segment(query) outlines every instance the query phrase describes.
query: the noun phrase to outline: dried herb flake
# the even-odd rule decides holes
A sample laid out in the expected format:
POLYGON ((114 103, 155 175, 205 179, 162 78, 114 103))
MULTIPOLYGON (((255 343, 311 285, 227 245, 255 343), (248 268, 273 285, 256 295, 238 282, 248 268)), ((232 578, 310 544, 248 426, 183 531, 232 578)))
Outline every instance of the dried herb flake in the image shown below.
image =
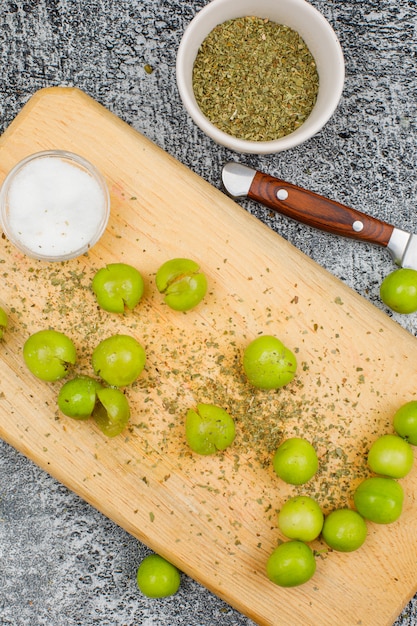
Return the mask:
POLYGON ((220 130, 242 139, 257 141, 271 141, 287 135, 294 131, 307 119, 313 108, 317 98, 319 79, 314 59, 304 41, 298 33, 289 27, 256 17, 244 17, 229 20, 215 27, 203 42, 198 52, 193 69, 193 87, 197 102, 202 111, 220 130))

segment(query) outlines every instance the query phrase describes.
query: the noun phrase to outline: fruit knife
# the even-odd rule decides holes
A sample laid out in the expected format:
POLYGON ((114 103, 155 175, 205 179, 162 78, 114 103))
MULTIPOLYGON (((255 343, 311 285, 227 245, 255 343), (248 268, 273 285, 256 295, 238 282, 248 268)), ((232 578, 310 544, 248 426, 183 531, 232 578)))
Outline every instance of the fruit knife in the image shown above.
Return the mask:
POLYGON ((228 194, 235 199, 245 197, 258 202, 279 213, 304 224, 336 235, 348 237, 384 247, 388 250, 395 263, 400 266, 417 270, 417 235, 401 230, 388 223, 315 193, 237 162, 229 162, 222 167, 222 183, 228 194))

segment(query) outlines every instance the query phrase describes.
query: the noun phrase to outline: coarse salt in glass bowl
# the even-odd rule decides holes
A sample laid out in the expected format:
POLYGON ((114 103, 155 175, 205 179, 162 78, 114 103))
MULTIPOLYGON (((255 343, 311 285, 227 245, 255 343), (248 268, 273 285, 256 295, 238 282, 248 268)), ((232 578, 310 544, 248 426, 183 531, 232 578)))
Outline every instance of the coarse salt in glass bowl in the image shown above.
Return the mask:
POLYGON ((101 173, 88 161, 79 155, 61 150, 49 150, 29 155, 18 163, 8 174, 0 190, 0 211, 3 230, 7 238, 15 247, 28 256, 39 260, 50 261, 64 261, 84 254, 100 239, 106 228, 110 213, 110 200, 107 185, 101 173))

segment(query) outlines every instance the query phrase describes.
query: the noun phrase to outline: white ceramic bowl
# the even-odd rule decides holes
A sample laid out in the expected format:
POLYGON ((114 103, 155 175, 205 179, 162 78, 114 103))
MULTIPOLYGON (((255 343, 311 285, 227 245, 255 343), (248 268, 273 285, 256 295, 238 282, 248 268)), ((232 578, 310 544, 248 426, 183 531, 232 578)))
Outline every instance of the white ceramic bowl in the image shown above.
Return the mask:
POLYGON ((177 54, 176 75, 179 92, 184 105, 194 122, 210 137, 219 144, 227 147, 236 152, 252 154, 271 154, 292 148, 304 142, 320 131, 333 114, 340 100, 344 84, 345 70, 343 54, 340 44, 334 31, 324 16, 305 0, 213 0, 197 13, 184 32, 177 54), (294 132, 277 140, 260 142, 243 140, 232 136, 220 130, 203 114, 198 106, 193 92, 192 79, 193 65, 201 44, 215 26, 227 20, 247 16, 254 16, 268 19, 287 26, 298 32, 304 40, 315 60, 319 77, 319 89, 316 103, 308 119, 294 132))
POLYGON ((64 261, 84 254, 100 239, 106 228, 110 213, 110 200, 107 185, 101 173, 87 160, 76 154, 60 150, 50 150, 29 155, 13 167, 2 184, 0 192, 0 207, 1 225, 6 236, 13 245, 26 255, 39 260, 50 261, 64 261))

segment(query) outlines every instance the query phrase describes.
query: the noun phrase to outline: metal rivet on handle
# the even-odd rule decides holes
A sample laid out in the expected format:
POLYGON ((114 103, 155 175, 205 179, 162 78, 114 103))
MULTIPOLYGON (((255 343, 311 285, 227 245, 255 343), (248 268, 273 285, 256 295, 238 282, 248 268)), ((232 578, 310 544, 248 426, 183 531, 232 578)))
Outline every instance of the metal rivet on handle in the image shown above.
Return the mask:
POLYGON ((288 194, 287 190, 283 189, 279 189, 276 194, 278 200, 285 200, 288 198, 288 194))
POLYGON ((352 224, 352 227, 355 232, 359 232, 363 230, 364 226, 363 222, 362 222, 358 220, 352 224))

